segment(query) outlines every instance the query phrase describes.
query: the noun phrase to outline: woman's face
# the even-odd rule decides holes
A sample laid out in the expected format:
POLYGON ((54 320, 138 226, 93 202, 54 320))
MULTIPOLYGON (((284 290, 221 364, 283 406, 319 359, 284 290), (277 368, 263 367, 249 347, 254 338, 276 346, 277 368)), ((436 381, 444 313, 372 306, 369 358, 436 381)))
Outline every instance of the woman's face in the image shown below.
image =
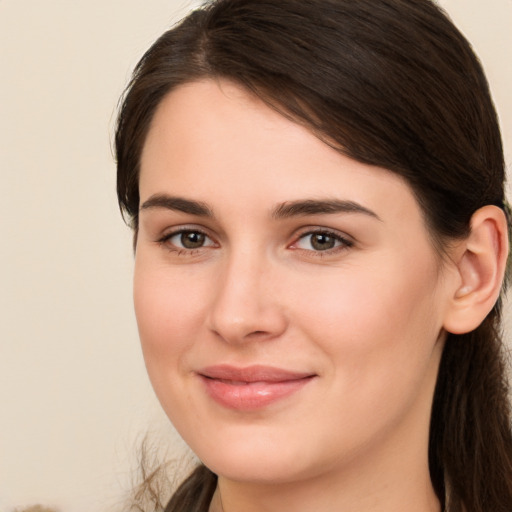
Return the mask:
POLYGON ((434 251, 418 205, 407 183, 391 172, 356 162, 327 146, 303 127, 291 122, 239 87, 228 82, 203 81, 182 86, 169 94, 158 108, 143 150, 140 181, 140 226, 136 251, 134 292, 136 313, 147 368, 154 388, 169 417, 190 447, 215 473, 240 480, 276 482, 301 479, 365 464, 378 468, 381 460, 425 459, 431 401, 443 342, 443 321, 449 300, 451 275, 434 251))

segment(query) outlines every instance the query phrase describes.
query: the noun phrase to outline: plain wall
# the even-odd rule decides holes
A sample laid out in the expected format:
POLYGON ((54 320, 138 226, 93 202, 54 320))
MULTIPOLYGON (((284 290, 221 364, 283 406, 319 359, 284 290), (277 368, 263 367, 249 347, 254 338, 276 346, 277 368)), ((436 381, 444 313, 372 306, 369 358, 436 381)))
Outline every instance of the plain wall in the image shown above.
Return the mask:
MULTIPOLYGON (((169 440, 172 449, 183 450, 153 396, 144 369, 131 302, 132 251, 130 233, 120 219, 115 196, 115 169, 110 147, 117 101, 137 60, 153 40, 196 2, 181 0, 0 0, 0 499, 0 512, 37 502, 58 507, 63 512, 98 512, 115 510, 130 487, 137 443, 147 430, 169 440)), ((441 3, 472 42, 486 69, 502 124, 508 165, 512 162, 512 11, 512 0, 446 0, 441 3)))

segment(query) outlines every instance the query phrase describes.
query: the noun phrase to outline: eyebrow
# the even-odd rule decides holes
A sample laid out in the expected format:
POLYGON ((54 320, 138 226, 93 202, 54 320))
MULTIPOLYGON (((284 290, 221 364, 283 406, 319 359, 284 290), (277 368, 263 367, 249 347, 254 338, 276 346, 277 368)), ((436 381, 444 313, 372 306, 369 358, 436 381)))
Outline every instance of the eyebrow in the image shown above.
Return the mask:
POLYGON ((155 208, 161 208, 202 217, 206 217, 213 218, 214 216, 212 211, 205 203, 193 200, 161 194, 155 194, 145 201, 139 209, 143 210, 155 208))
MULTIPOLYGON (((272 212, 271 217, 277 220, 296 217, 315 215, 343 213, 354 213, 363 214, 381 220, 376 213, 354 201, 334 199, 317 200, 309 199, 286 202, 278 205, 272 212)), ((145 201, 140 208, 140 211, 155 208, 161 208, 184 213, 201 217, 214 218, 213 212, 206 203, 180 197, 170 196, 166 194, 155 194, 145 201)))
POLYGON ((281 219, 299 216, 319 215, 324 214, 349 213, 355 213, 362 214, 381 220, 376 213, 354 201, 334 199, 320 200, 314 200, 309 199, 305 200, 300 200, 284 203, 278 206, 272 213, 272 217, 276 219, 281 219))

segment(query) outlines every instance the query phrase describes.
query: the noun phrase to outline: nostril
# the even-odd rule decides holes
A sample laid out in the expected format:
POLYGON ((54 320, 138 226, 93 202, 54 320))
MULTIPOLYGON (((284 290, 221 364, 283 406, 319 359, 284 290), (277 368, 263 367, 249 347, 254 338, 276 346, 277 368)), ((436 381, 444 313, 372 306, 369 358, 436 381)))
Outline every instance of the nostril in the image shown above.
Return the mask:
POLYGON ((257 337, 268 336, 269 334, 270 333, 262 330, 256 330, 258 331, 254 331, 247 334, 246 337, 257 337))

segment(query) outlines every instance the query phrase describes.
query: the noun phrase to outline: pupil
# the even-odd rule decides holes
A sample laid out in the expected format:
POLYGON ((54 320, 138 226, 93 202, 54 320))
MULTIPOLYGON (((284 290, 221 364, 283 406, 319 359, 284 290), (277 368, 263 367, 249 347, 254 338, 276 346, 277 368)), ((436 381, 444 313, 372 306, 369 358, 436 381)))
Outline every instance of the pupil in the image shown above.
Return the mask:
POLYGON ((196 232, 186 232, 181 234, 181 242, 183 246, 188 249, 193 249, 198 248, 203 246, 205 238, 204 234, 196 232))
POLYGON ((322 234, 313 235, 311 243, 314 248, 321 251, 330 249, 334 247, 335 242, 334 238, 328 235, 322 234))

